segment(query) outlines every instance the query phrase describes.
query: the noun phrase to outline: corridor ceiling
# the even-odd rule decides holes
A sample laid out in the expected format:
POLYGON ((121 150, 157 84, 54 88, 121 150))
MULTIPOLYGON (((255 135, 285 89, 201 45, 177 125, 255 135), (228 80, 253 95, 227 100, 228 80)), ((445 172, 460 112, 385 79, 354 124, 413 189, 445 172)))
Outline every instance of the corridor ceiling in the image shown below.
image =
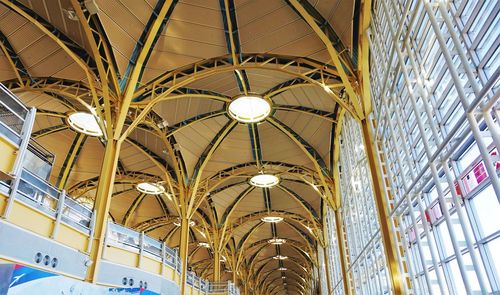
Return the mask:
MULTIPOLYGON (((304 283, 302 279, 311 276, 312 263, 317 264, 317 245, 321 244, 326 199, 334 202, 334 158, 340 128, 337 123, 345 111, 361 116, 357 102, 348 99, 349 89, 356 89, 359 4, 354 0, 113 0, 79 1, 69 0, 0 0, 0 80, 18 95, 26 104, 38 108, 33 137, 56 156, 50 181, 82 202, 92 205, 108 138, 82 135, 70 128, 66 120, 69 114, 96 106, 95 96, 103 107, 109 101, 113 118, 117 117, 129 81, 137 80, 121 134, 124 138, 121 148, 110 213, 114 221, 145 232, 152 237, 165 239, 172 248, 178 245, 180 229, 175 224, 179 215, 179 187, 196 188, 194 222, 190 232, 189 263, 198 274, 211 279, 213 270, 213 231, 222 232, 222 279, 231 279, 238 260, 238 275, 256 286, 265 286, 269 292, 299 294, 304 283), (268 99, 272 106, 270 117, 258 123, 239 123, 227 114, 228 102, 243 93, 255 93, 268 99), (281 182, 273 188, 258 188, 249 184, 249 178, 259 173, 270 173, 279 176, 281 182), (140 182, 160 182, 167 191, 163 195, 142 194, 135 189, 140 182), (340 72, 324 40, 331 43, 343 66, 340 72), (264 223, 261 218, 269 215, 285 217, 280 223, 264 223), (272 237, 287 239, 283 245, 268 243, 272 237), (277 255, 288 256, 286 260, 272 259, 277 255), (327 38, 322 40, 315 27, 327 38)), ((102 116, 104 124, 117 128, 102 116)))

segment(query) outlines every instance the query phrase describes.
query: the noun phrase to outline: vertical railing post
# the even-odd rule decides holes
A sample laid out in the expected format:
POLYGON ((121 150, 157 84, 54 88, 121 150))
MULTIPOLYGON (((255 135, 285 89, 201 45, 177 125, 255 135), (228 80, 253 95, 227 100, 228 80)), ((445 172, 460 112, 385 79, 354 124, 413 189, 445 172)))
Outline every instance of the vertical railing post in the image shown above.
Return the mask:
POLYGON ((175 251, 173 259, 174 259, 174 266, 172 280, 175 281, 176 281, 176 276, 178 269, 178 255, 177 250, 173 250, 175 251))
POLYGON ((62 216, 65 205, 66 193, 63 189, 59 195, 59 197, 57 207, 56 218, 51 236, 51 238, 55 240, 56 239, 58 234, 62 216))
POLYGON ((95 215, 95 210, 93 210, 89 226, 89 235, 86 252, 89 253, 90 253, 91 249, 92 249, 93 239, 95 224, 96 218, 95 220, 96 213, 95 215))
POLYGON ((165 273, 166 261, 166 245, 164 241, 163 241, 161 245, 162 246, 161 251, 161 266, 160 275, 163 277, 165 273))
POLYGON ((24 121, 21 133, 21 141, 16 159, 14 163, 12 174, 14 176, 14 180, 12 181, 8 201, 4 210, 3 217, 6 219, 8 219, 13 207, 15 199, 16 193, 18 189, 21 178, 24 157, 26 153, 29 143, 34 122, 36 115, 36 108, 31 108, 28 113, 24 121))
POLYGON ((143 256, 144 248, 144 240, 145 238, 143 230, 141 233, 140 231, 139 244, 139 254, 137 266, 140 269, 142 265, 143 256))

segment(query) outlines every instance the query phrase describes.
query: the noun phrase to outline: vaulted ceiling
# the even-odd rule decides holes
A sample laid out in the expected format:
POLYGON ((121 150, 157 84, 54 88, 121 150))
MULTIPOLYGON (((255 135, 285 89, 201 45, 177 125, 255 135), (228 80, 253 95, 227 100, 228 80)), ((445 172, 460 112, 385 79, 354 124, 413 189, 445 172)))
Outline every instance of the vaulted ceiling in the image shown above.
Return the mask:
POLYGON ((52 183, 67 190, 72 197, 89 204, 93 202, 103 160, 106 138, 82 135, 69 127, 66 118, 69 113, 97 106, 91 96, 109 99, 112 109, 120 105, 120 93, 131 79, 138 60, 142 61, 129 111, 126 117, 110 213, 113 220, 165 240, 173 247, 178 246, 179 228, 174 223, 179 213, 178 186, 192 187, 193 180, 199 181, 195 195, 199 200, 190 234, 190 264, 199 275, 211 278, 214 262, 212 249, 199 246, 198 242, 207 242, 213 247, 213 232, 218 231, 223 237, 223 279, 233 279, 232 270, 238 267, 238 274, 271 293, 299 294, 317 259, 316 249, 321 240, 325 200, 332 198, 334 156, 337 121, 344 111, 356 114, 355 104, 345 99, 346 81, 353 82, 356 75, 358 18, 355 12, 360 7, 356 0, 179 0, 96 0, 98 12, 78 1, 62 0, 0 0, 0 80, 11 89, 28 105, 38 108, 33 137, 56 156, 51 178, 52 183), (250 124, 238 123, 227 114, 228 103, 236 96, 247 92, 262 95, 272 103, 272 115, 262 122, 250 124), (279 175, 281 184, 270 189, 256 188, 247 183, 250 177, 263 171, 279 175), (323 41, 300 10, 305 10, 333 45, 344 67, 340 72, 323 41), (167 194, 162 196, 140 194, 134 186, 144 181, 166 182, 167 194), (276 224, 263 223, 260 218, 272 212, 286 219, 276 224), (274 237, 287 238, 285 245, 272 245, 266 241, 274 237), (286 261, 271 259, 277 255, 289 256, 286 261), (104 64, 105 71, 99 70, 99 64, 104 64), (154 28, 157 35, 148 36, 154 28), (292 271, 279 271, 283 267, 292 271))

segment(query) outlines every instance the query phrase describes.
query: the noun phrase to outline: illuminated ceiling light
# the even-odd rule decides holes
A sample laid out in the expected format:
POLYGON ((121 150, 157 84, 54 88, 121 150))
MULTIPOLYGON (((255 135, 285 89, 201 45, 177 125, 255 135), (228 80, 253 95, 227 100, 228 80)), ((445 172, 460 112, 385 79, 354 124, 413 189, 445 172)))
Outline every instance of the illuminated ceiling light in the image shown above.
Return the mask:
POLYGON ((96 117, 92 113, 86 112, 76 112, 68 115, 67 121, 71 128, 78 132, 91 136, 101 137, 103 133, 99 125, 96 117))
POLYGON ((268 239, 268 243, 275 245, 281 245, 285 243, 286 243, 286 239, 280 238, 273 238, 269 240, 268 239))
MULTIPOLYGON (((174 225, 178 227, 182 226, 181 225, 181 223, 180 219, 178 219, 172 223, 174 224, 174 225)), ((189 226, 193 226, 195 225, 195 221, 191 220, 189 222, 189 226)))
POLYGON ((277 269, 280 271, 285 271, 288 269, 285 267, 281 267, 277 269))
POLYGON ((273 259, 278 260, 285 260, 289 258, 286 256, 281 255, 277 255, 273 257, 273 259))
POLYGON ((286 279, 286 277, 284 276, 282 276, 282 279, 286 279))
POLYGON ((161 185, 157 183, 146 182, 142 182, 142 183, 137 184, 136 188, 139 192, 147 194, 156 195, 157 195, 161 194, 165 192, 165 188, 161 185))
POLYGON ((270 114, 271 110, 271 106, 269 102, 262 97, 257 95, 243 95, 238 97, 231 101, 228 108, 228 112, 231 117, 236 120, 240 122, 247 123, 254 123, 259 122, 263 120, 270 114))
POLYGON ((279 177, 276 176, 272 174, 257 174, 250 179, 250 184, 256 187, 267 188, 273 187, 279 183, 279 177))
POLYGON ((271 223, 277 223, 283 221, 283 217, 275 216, 267 216, 260 219, 264 222, 271 223))
POLYGON ((205 242, 200 242, 199 241, 198 246, 206 248, 210 248, 210 247, 209 243, 205 242))

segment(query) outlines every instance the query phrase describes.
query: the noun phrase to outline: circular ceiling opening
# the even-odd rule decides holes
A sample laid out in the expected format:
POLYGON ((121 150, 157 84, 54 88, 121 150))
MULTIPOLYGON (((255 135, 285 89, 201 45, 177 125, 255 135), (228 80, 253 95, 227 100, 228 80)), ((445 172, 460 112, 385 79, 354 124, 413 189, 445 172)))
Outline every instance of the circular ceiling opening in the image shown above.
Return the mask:
POLYGON ((280 178, 272 174, 257 174, 250 179, 250 184, 257 187, 265 188, 269 188, 274 186, 278 184, 280 180, 278 179, 280 178))
POLYGON ((147 194, 156 195, 157 195, 161 194, 165 192, 165 188, 161 185, 156 183, 144 182, 137 184, 136 188, 139 192, 147 194))
POLYGON ((260 219, 264 222, 271 223, 277 223, 283 221, 283 217, 275 216, 267 216, 260 219))
POLYGON ((228 108, 228 112, 231 117, 240 122, 245 123, 254 123, 259 122, 263 120, 270 114, 271 110, 271 106, 269 102, 261 96, 255 95, 245 95, 237 97, 231 101, 228 108))
POLYGON ((282 245, 282 244, 286 243, 286 239, 280 238, 273 238, 269 240, 268 241, 269 244, 278 245, 282 245))
POLYGON ((78 132, 91 136, 95 136, 98 137, 104 135, 100 127, 96 118, 93 114, 86 112, 76 112, 68 115, 67 121, 71 128, 78 132))

